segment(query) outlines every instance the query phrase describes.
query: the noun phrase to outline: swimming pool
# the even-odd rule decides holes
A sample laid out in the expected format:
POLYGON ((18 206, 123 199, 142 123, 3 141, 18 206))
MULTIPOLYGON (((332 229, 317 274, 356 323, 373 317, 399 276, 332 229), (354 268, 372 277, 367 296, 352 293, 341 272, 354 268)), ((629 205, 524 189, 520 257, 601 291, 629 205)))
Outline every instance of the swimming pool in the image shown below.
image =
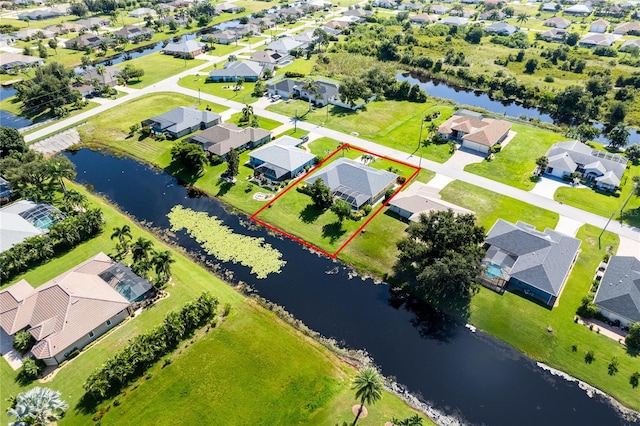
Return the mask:
POLYGON ((502 276, 502 269, 500 266, 493 263, 488 263, 485 270, 485 274, 489 279, 493 279, 498 278, 502 276))

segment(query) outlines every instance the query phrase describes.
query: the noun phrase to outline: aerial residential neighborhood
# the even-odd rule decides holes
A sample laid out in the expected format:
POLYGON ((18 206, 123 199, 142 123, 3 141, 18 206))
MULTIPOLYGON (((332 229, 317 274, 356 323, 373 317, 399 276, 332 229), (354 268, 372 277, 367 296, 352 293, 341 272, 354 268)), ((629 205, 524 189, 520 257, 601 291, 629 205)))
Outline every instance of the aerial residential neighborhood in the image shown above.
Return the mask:
POLYGON ((0 407, 12 424, 350 424, 357 425, 550 424, 640 424, 640 3, 633 1, 589 1, 409 0, 195 1, 109 3, 85 0, 52 4, 37 0, 18 0, 0 3, 0 407))

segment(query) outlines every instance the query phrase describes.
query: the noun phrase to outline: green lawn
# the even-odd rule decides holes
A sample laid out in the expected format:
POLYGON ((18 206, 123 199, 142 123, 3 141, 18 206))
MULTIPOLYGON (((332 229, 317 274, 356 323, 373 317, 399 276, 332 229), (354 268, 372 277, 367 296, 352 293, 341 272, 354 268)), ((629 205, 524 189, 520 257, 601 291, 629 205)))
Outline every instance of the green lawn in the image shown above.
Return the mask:
POLYGON ((278 138, 282 136, 289 136, 295 138, 300 138, 308 134, 309 132, 299 128, 295 129, 293 128, 291 129, 286 131, 274 137, 278 138))
MULTIPOLYGON (((207 423, 246 424, 265 422, 269 424, 325 424, 326 418, 350 420, 350 406, 355 402, 349 383, 355 372, 322 346, 301 334, 249 299, 245 299, 226 284, 170 247, 166 246, 118 212, 103 199, 90 195, 91 203, 102 208, 106 221, 105 230, 102 234, 41 266, 15 278, 13 282, 23 278, 38 286, 101 251, 111 253, 115 244, 109 237, 112 227, 128 224, 131 228, 134 239, 140 236, 153 240, 156 248, 169 249, 176 261, 172 266, 172 281, 168 289, 171 296, 116 329, 61 369, 47 386, 60 391, 70 407, 63 424, 89 425, 94 414, 79 410, 76 405, 83 393, 82 384, 89 374, 131 338, 159 324, 166 313, 177 308, 206 289, 223 303, 232 304, 231 315, 214 330, 194 341, 186 342, 170 357, 174 362, 164 369, 158 364, 150 370, 153 376, 150 380, 143 379, 133 388, 126 389, 118 398, 122 405, 117 408, 108 401, 97 408, 108 413, 101 424, 120 424, 124 417, 130 424, 146 424, 149 418, 160 424, 197 423, 207 418, 207 423), (253 392, 246 392, 250 381, 253 392), (182 409, 189 404, 190 410, 182 409)), ((384 397, 370 412, 370 417, 362 424, 380 424, 393 416, 406 417, 413 412, 397 398, 385 393, 384 397)), ((16 375, 3 360, 0 364, 0 410, 7 411, 7 397, 26 390, 15 381, 16 375)), ((79 185, 68 184, 75 189, 84 191, 79 185)))
POLYGON ((115 66, 115 68, 123 69, 127 63, 135 67, 143 69, 145 73, 139 82, 128 83, 131 88, 141 88, 149 86, 174 75, 189 69, 205 63, 205 61, 196 59, 186 60, 174 57, 170 55, 165 55, 159 52, 155 52, 150 54, 121 63, 115 66))
POLYGON ((255 86, 255 82, 247 82, 243 83, 242 89, 238 91, 234 90, 236 84, 232 82, 208 82, 206 76, 200 75, 188 76, 184 77, 179 80, 179 85, 183 87, 195 90, 201 90, 201 92, 224 98, 245 104, 250 104, 259 99, 253 96, 253 91, 255 86))
MULTIPOLYGON (((34 123, 38 123, 56 117, 50 109, 42 111, 37 111, 33 110, 23 111, 22 107, 23 103, 18 100, 15 95, 0 102, 0 108, 9 112, 15 115, 24 117, 30 120, 34 123)), ((97 102, 89 101, 86 106, 78 109, 70 109, 69 114, 63 118, 69 118, 96 107, 100 105, 97 102)), ((38 129, 42 129, 45 127, 38 127, 38 129)), ((33 129, 34 132, 37 129, 33 129)), ((71 106, 67 107, 71 108, 71 106)))
POLYGON ((474 211, 478 219, 479 224, 483 226, 487 232, 499 218, 515 223, 519 220, 533 225, 542 231, 546 228, 555 228, 559 218, 558 214, 506 196, 492 192, 480 187, 460 181, 453 181, 440 192, 442 199, 474 211))
POLYGON ((640 176, 640 164, 629 168, 625 173, 623 179, 622 190, 613 195, 597 192, 589 188, 582 188, 562 187, 558 189, 554 195, 554 200, 606 217, 610 217, 612 213, 615 220, 621 221, 635 227, 640 227, 640 197, 630 196, 633 190, 633 183, 630 179, 634 176, 640 176), (626 200, 628 201, 621 217, 620 212, 626 200))
MULTIPOLYGON (((272 130, 282 125, 283 123, 265 117, 257 116, 259 126, 267 130, 272 130)), ((241 111, 232 115, 229 121, 239 126, 241 126, 244 124, 239 121, 242 116, 241 111)))
MULTIPOLYGON (((355 132, 361 137, 389 147, 411 153, 416 151, 420 134, 421 120, 425 115, 440 111, 441 115, 434 122, 437 126, 447 119, 453 112, 453 106, 432 103, 418 104, 406 101, 395 101, 371 102, 363 109, 354 111, 334 106, 329 107, 327 120, 327 108, 314 109, 308 113, 308 103, 304 101, 293 101, 289 102, 280 102, 266 108, 291 117, 299 116, 301 120, 331 128, 349 134, 355 132)), ((422 154, 425 158, 444 163, 450 156, 448 145, 432 145, 422 146, 416 155, 422 154)), ((422 140, 428 137, 428 123, 424 124, 422 140)))
POLYGON ((536 359, 568 373, 605 391, 624 404, 637 410, 640 406, 637 389, 633 390, 629 383, 629 378, 632 373, 639 370, 638 358, 628 356, 623 346, 612 340, 573 322, 575 312, 583 297, 588 293, 596 268, 603 257, 607 246, 617 247, 618 237, 614 234, 606 232, 603 236, 601 249, 598 248, 598 236, 602 230, 586 224, 576 235, 582 242, 580 254, 559 301, 559 305, 551 310, 545 308, 516 295, 507 292, 502 296, 483 288, 480 293, 473 298, 471 322, 475 325, 536 359), (607 365, 614 356, 618 358, 620 364, 618 373, 611 377, 607 371, 607 365), (585 353, 590 350, 594 352, 596 361, 589 365, 584 361, 585 353), (577 351, 573 352, 571 347, 577 344, 577 351), (547 331, 548 326, 552 327, 552 332, 547 331))
POLYGON ((288 64, 284 66, 281 66, 276 75, 283 75, 287 72, 292 72, 301 73, 307 75, 311 74, 313 67, 315 63, 315 57, 312 57, 312 59, 299 58, 288 64))
POLYGON ((513 123, 512 130, 517 134, 501 151, 495 155, 495 159, 491 161, 484 161, 466 166, 464 170, 479 175, 525 190, 530 190, 535 186, 535 182, 531 179, 532 173, 536 167, 536 159, 544 155, 553 144, 568 139, 563 135, 528 125, 513 123))
MULTIPOLYGON (((209 55, 214 56, 224 56, 232 53, 237 50, 241 49, 244 46, 237 45, 234 43, 230 44, 214 44, 215 49, 206 53, 209 55)), ((212 66, 212 67, 204 69, 208 71, 214 70, 215 66, 212 66)), ((218 64, 217 66, 222 66, 218 64)))

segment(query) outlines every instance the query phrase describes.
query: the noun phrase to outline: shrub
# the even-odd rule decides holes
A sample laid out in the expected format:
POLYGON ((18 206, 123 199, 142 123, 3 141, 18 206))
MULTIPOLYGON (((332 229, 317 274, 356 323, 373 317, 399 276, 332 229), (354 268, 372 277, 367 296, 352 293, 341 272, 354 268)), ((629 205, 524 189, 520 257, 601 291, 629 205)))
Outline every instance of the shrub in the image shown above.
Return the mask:
POLYGON ((292 71, 288 71, 286 72, 285 73, 285 77, 288 78, 302 78, 306 76, 304 73, 296 72, 292 71))
POLYGON ((37 360, 32 357, 28 357, 23 360, 23 364, 19 374, 21 379, 29 381, 37 378, 44 369, 44 364, 41 360, 37 360))
POLYGON ((147 126, 145 126, 140 129, 140 133, 143 138, 146 138, 150 136, 151 132, 151 128, 147 126))
POLYGON ((365 215, 369 215, 370 214, 372 210, 372 206, 368 204, 364 206, 363 209, 365 215))
POLYGON ((608 365, 608 374, 612 376, 616 374, 619 370, 618 369, 619 361, 618 363, 617 357, 613 357, 609 364, 608 365))
POLYGON ((229 315, 231 311, 231 304, 226 302, 223 308, 222 316, 225 317, 229 315))
POLYGON ((585 355, 585 362, 588 364, 590 364, 594 362, 595 360, 595 356, 593 351, 587 351, 585 355))
POLYGON ((640 374, 639 372, 635 372, 630 376, 630 380, 629 382, 633 388, 639 387, 638 386, 640 382, 640 374))
POLYGON ((23 330, 16 333, 14 337, 13 346, 18 352, 22 355, 26 354, 33 346, 35 342, 35 340, 31 334, 27 330, 23 330))

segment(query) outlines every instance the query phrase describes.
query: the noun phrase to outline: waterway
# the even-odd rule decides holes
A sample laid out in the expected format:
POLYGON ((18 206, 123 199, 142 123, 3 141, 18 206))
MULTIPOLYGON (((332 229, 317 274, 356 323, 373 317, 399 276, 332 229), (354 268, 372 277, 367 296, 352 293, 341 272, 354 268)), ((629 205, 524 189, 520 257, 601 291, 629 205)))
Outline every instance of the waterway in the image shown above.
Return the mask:
MULTIPOLYGON (((282 252, 287 263, 280 274, 273 274, 263 280, 256 279, 246 267, 214 261, 234 273, 235 278, 253 286, 261 296, 284 307, 308 326, 350 348, 367 350, 386 376, 393 376, 415 394, 441 412, 459 418, 466 424, 515 425, 629 425, 606 399, 597 395, 591 398, 574 383, 552 375, 536 366, 535 362, 484 333, 472 333, 462 325, 434 312, 415 313, 393 300, 387 285, 374 283, 371 279, 351 278, 350 271, 340 263, 309 252, 293 241, 272 236, 264 230, 250 225, 248 218, 228 213, 219 201, 208 197, 190 198, 187 190, 170 176, 133 160, 83 149, 75 153, 66 154, 76 166, 80 183, 89 184, 135 218, 161 228, 169 227, 166 215, 173 206, 178 204, 216 216, 237 233, 262 238, 282 252)), ((204 254, 193 240, 182 231, 176 234, 174 241, 193 253, 204 254)))
MULTIPOLYGON (((453 86, 441 81, 425 78, 418 78, 406 73, 397 73, 396 77, 398 81, 406 81, 412 84, 418 84, 428 95, 454 101, 458 104, 471 106, 484 109, 492 113, 514 118, 526 117, 528 119, 536 119, 542 122, 549 123, 562 124, 548 113, 544 113, 539 109, 535 107, 527 107, 516 101, 512 100, 497 100, 491 99, 487 93, 453 86)), ((631 130, 629 138, 629 144, 635 144, 640 143, 640 131, 636 130, 631 130)), ((609 142, 602 133, 595 140, 600 143, 606 144, 609 142)), ((591 123, 602 131, 605 127, 603 123, 591 123)))

